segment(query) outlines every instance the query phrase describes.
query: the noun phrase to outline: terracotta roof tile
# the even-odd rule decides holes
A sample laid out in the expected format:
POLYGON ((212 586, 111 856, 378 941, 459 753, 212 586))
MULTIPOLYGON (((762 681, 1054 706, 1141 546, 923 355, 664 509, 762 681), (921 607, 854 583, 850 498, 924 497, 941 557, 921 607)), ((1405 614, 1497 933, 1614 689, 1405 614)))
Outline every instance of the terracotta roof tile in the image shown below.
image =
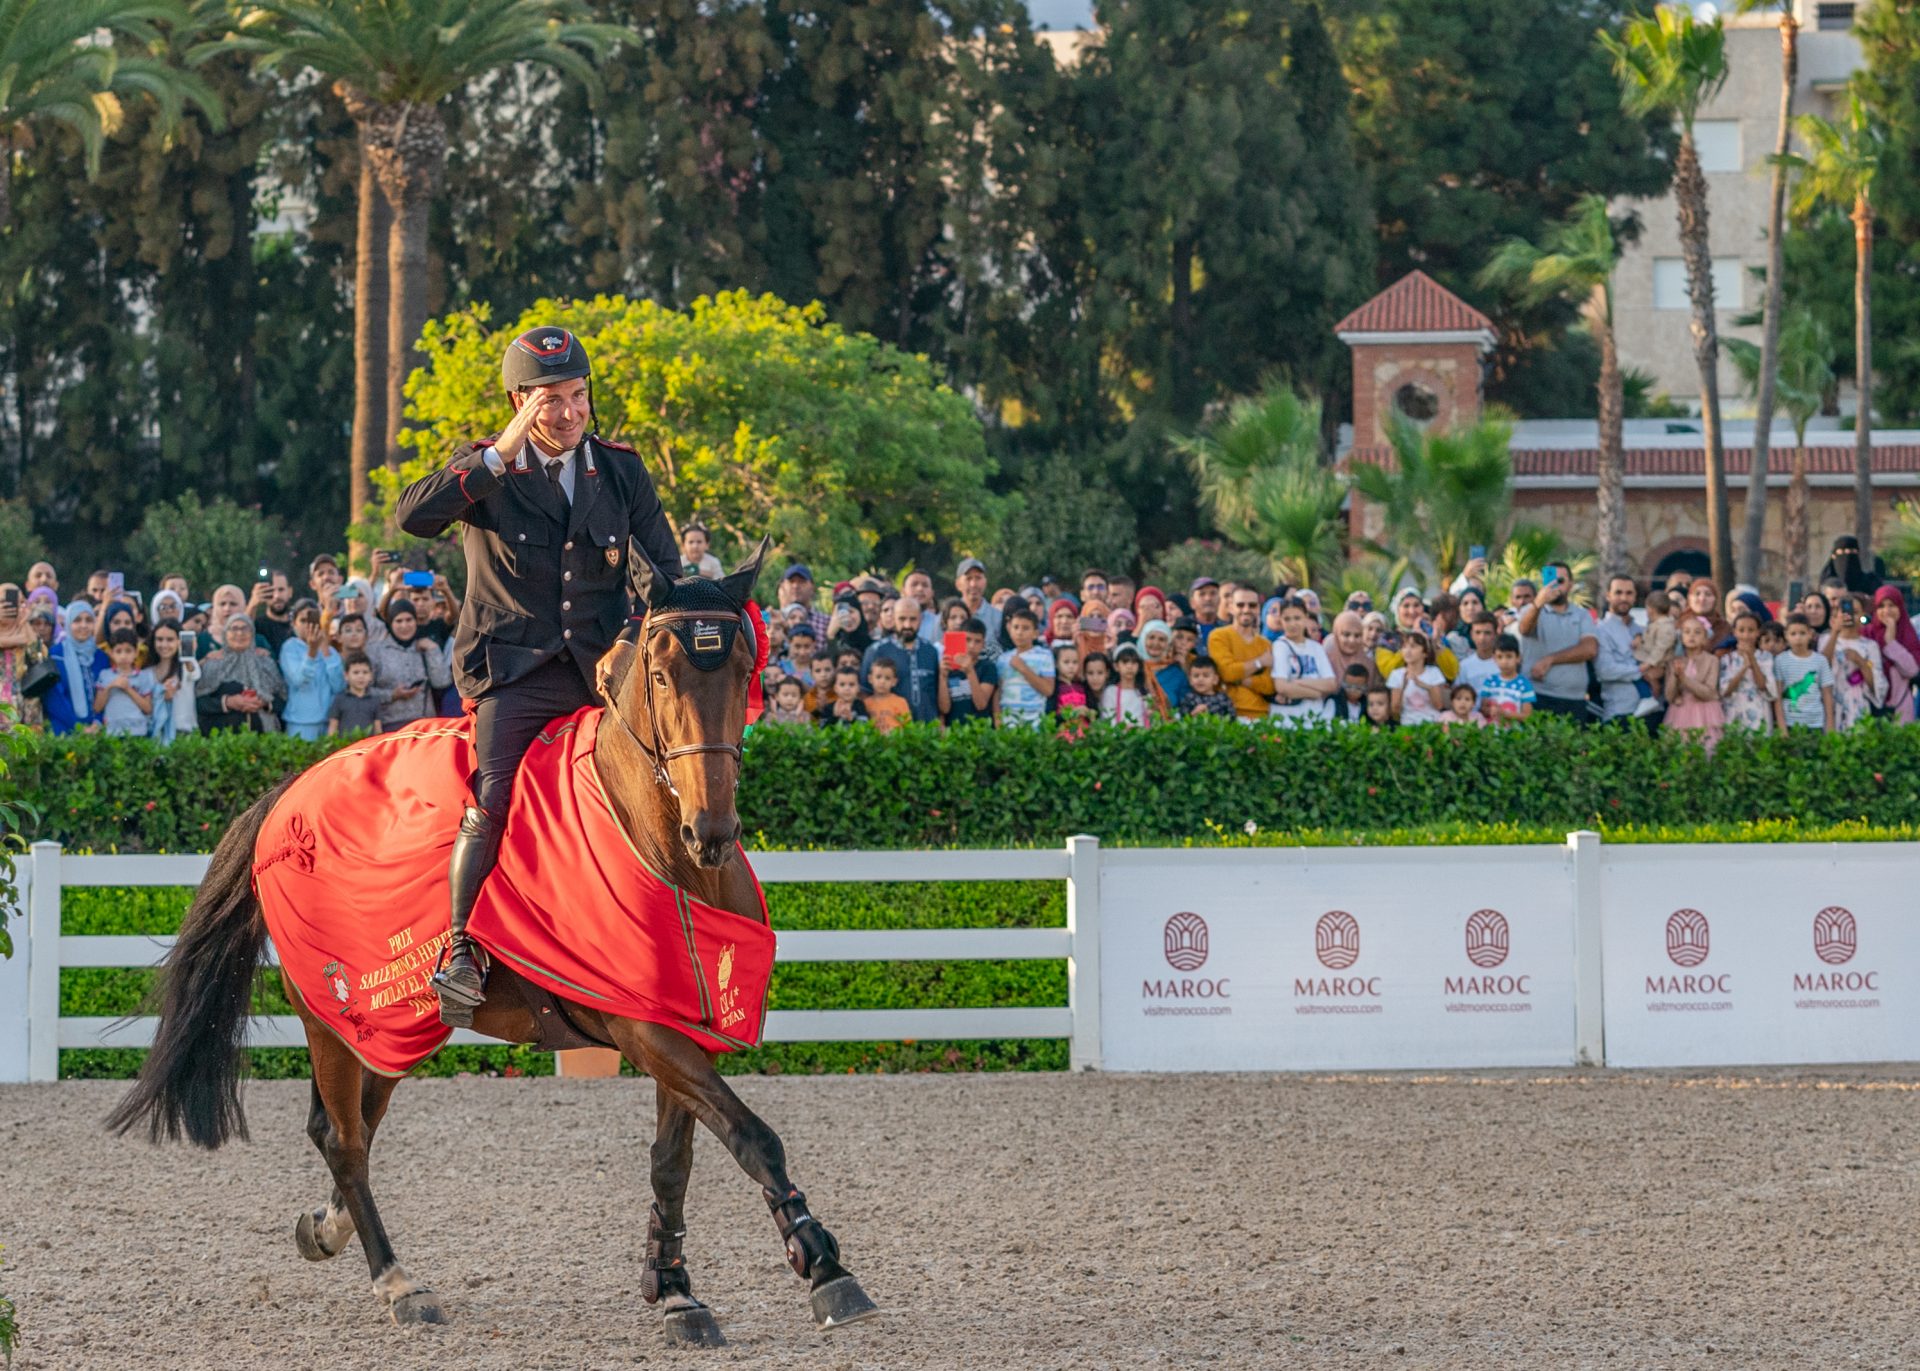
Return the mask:
MULTIPOLYGON (((1598 454, 1596 449, 1529 449, 1515 446, 1511 451, 1515 478, 1571 477, 1592 479, 1596 474, 1598 454)), ((1628 448, 1625 453, 1625 474, 1630 477, 1704 477, 1704 451, 1698 447, 1667 447, 1659 448, 1628 448)), ((1873 446, 1873 470, 1879 474, 1920 473, 1920 444, 1890 443, 1873 446)), ((1851 444, 1815 444, 1808 447, 1808 472, 1814 476, 1850 475, 1853 470, 1853 450, 1851 444)), ((1743 446, 1726 448, 1726 466, 1730 475, 1745 475, 1751 466, 1751 449, 1743 446)), ((1790 473, 1793 450, 1776 446, 1770 450, 1769 472, 1777 477, 1790 473)), ((1391 463, 1392 448, 1364 446, 1352 449, 1352 459, 1391 463)))
POLYGON ((1335 326, 1335 333, 1492 331, 1492 321, 1421 271, 1415 270, 1349 314, 1335 326))

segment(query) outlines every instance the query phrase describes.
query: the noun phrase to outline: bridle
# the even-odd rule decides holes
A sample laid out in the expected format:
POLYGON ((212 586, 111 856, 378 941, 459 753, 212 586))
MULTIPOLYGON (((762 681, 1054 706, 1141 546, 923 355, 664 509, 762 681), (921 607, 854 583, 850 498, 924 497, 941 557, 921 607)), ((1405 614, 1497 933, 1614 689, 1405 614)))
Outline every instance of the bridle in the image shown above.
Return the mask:
MULTIPOLYGON (((651 764, 656 783, 663 786, 678 800, 678 792, 667 769, 667 763, 676 758, 689 755, 716 754, 732 757, 736 764, 733 786, 737 791, 742 753, 742 744, 710 741, 683 744, 668 748, 660 731, 658 711, 655 706, 653 675, 648 665, 649 645, 654 636, 680 622, 714 619, 713 610, 654 610, 645 617, 632 669, 642 672, 651 742, 634 729, 619 707, 617 688, 606 695, 607 710, 651 764)), ((752 627, 747 615, 742 612, 743 628, 752 642, 752 627)))

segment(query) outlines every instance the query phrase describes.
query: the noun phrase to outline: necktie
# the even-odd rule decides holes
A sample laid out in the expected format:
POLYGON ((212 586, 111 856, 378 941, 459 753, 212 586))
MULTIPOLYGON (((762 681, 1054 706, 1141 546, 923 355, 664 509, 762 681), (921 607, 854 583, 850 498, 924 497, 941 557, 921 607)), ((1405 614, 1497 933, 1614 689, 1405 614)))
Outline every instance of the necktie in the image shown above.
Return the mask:
POLYGON ((561 473, 565 462, 558 460, 545 462, 545 473, 554 492, 563 504, 570 504, 566 496, 564 488, 561 483, 561 473))

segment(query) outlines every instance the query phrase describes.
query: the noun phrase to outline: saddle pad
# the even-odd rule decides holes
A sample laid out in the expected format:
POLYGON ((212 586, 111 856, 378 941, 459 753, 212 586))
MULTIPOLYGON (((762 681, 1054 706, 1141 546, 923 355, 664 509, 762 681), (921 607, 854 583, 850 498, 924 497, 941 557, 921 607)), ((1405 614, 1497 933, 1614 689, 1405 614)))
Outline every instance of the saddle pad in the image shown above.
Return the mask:
MULTIPOLYGON (((447 862, 468 794, 472 761, 470 720, 426 720, 349 745, 301 774, 271 811, 255 846, 253 876, 270 932, 294 992, 374 1071, 398 1076, 434 1053, 448 1037, 429 978, 449 934, 447 862)), ((518 776, 498 861, 474 909, 469 931, 503 964, 570 1002, 677 1028, 711 1051, 728 1051, 758 1043, 775 945, 757 883, 754 917, 703 904, 647 866, 619 824, 600 781, 591 753, 603 711, 590 707, 551 724, 532 744, 518 776)))

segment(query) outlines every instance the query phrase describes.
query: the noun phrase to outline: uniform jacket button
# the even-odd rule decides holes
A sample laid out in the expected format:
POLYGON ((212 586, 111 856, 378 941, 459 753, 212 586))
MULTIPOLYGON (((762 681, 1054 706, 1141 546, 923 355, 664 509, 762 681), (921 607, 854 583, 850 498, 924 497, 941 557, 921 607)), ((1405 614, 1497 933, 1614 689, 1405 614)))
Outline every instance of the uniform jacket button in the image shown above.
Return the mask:
POLYGON ((571 571, 563 572, 563 581, 570 581, 572 575, 571 571))
POLYGON ((564 544, 564 550, 570 551, 574 549, 574 542, 570 540, 564 544))
POLYGON ((523 532, 517 535, 517 540, 521 542, 526 542, 526 534, 523 532))
POLYGON ((563 631, 563 639, 570 639, 573 635, 571 629, 567 629, 563 631))
POLYGON ((609 545, 613 545, 616 541, 616 535, 609 535, 607 540, 609 545))
POLYGON ((562 606, 563 611, 570 610, 571 608, 571 602, 570 601, 563 601, 562 606))

